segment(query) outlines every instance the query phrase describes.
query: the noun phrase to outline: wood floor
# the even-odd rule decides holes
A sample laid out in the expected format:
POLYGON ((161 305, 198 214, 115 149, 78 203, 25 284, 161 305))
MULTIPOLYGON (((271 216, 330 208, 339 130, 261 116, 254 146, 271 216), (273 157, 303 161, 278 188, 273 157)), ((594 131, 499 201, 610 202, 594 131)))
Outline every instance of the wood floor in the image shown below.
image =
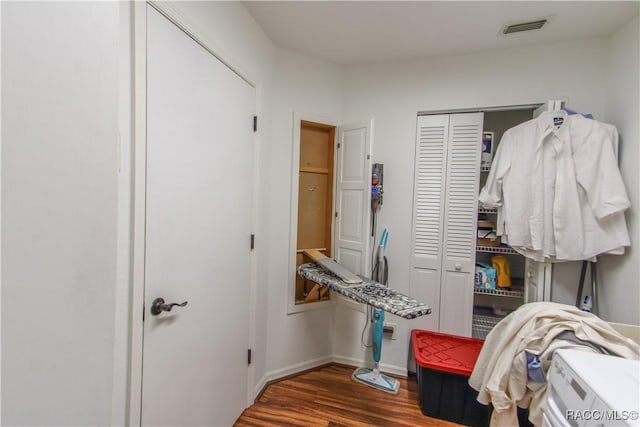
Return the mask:
POLYGON ((309 372, 269 385, 257 402, 245 411, 234 425, 239 427, 248 426, 322 426, 326 427, 359 426, 411 426, 444 427, 459 426, 457 424, 424 416, 420 409, 416 377, 400 380, 400 391, 395 395, 377 390, 354 381, 351 377, 354 368, 334 364, 314 371, 309 372))

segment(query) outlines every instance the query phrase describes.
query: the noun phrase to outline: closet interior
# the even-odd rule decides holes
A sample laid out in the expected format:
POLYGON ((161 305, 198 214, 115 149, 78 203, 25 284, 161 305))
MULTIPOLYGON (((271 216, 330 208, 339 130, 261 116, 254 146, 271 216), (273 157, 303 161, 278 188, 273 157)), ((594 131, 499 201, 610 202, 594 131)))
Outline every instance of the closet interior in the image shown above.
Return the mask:
POLYGON ((505 131, 519 124, 533 119, 536 114, 549 108, 547 104, 487 109, 473 112, 429 113, 419 114, 417 119, 411 288, 414 295, 432 303, 431 330, 449 334, 482 338, 505 316, 526 302, 550 300, 551 265, 530 260, 502 242, 498 234, 498 213, 496 209, 487 209, 479 204, 478 196, 489 175, 492 158, 505 131))
MULTIPOLYGON (((551 268, 529 260, 513 249, 501 243, 500 237, 495 234, 498 219, 496 209, 488 209, 478 205, 476 253, 476 273, 474 278, 473 299, 473 314, 472 337, 484 339, 488 333, 502 318, 525 302, 537 300, 535 295, 526 295, 525 282, 537 288, 538 281, 544 281, 545 268, 551 268), (483 282, 481 270, 485 267, 494 268, 494 265, 506 270, 490 284, 483 282)), ((479 180, 479 189, 483 188, 491 168, 491 161, 505 131, 534 117, 535 108, 518 109, 499 111, 485 111, 483 123, 483 144, 479 180)))

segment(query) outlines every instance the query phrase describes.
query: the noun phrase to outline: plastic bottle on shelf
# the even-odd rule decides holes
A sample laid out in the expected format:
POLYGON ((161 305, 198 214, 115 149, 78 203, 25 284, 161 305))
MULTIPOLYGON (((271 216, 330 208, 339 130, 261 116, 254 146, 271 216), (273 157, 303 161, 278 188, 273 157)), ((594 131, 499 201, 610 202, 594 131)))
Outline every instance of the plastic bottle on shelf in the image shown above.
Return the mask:
POLYGON ((491 258, 492 263, 492 267, 496 270, 496 283, 498 288, 511 288, 511 276, 510 269, 508 261, 503 255, 498 255, 491 258))

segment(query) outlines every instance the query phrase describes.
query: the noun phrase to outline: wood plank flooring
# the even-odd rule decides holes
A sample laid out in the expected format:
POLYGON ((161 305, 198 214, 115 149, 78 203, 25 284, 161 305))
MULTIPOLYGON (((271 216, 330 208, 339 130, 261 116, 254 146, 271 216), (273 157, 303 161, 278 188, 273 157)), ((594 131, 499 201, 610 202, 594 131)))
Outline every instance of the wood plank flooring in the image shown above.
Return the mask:
POLYGON ((234 425, 238 427, 257 426, 345 427, 350 426, 408 426, 451 427, 457 424, 424 416, 420 409, 417 382, 415 378, 404 379, 400 378, 400 391, 395 395, 377 390, 354 381, 351 377, 354 368, 333 364, 314 371, 309 372, 269 385, 256 403, 246 410, 234 425))

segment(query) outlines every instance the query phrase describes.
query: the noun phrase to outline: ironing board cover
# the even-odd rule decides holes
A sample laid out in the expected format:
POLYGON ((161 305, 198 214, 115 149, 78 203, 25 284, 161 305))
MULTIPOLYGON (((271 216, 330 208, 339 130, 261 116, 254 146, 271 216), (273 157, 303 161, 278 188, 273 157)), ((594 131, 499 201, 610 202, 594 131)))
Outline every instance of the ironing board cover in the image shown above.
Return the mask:
POLYGON ((299 266, 298 273, 302 278, 310 280, 320 285, 328 288, 358 302, 363 303, 404 318, 411 319, 431 313, 431 309, 423 303, 419 302, 370 279, 360 276, 363 282, 357 285, 347 285, 340 278, 316 263, 306 263, 299 266))

